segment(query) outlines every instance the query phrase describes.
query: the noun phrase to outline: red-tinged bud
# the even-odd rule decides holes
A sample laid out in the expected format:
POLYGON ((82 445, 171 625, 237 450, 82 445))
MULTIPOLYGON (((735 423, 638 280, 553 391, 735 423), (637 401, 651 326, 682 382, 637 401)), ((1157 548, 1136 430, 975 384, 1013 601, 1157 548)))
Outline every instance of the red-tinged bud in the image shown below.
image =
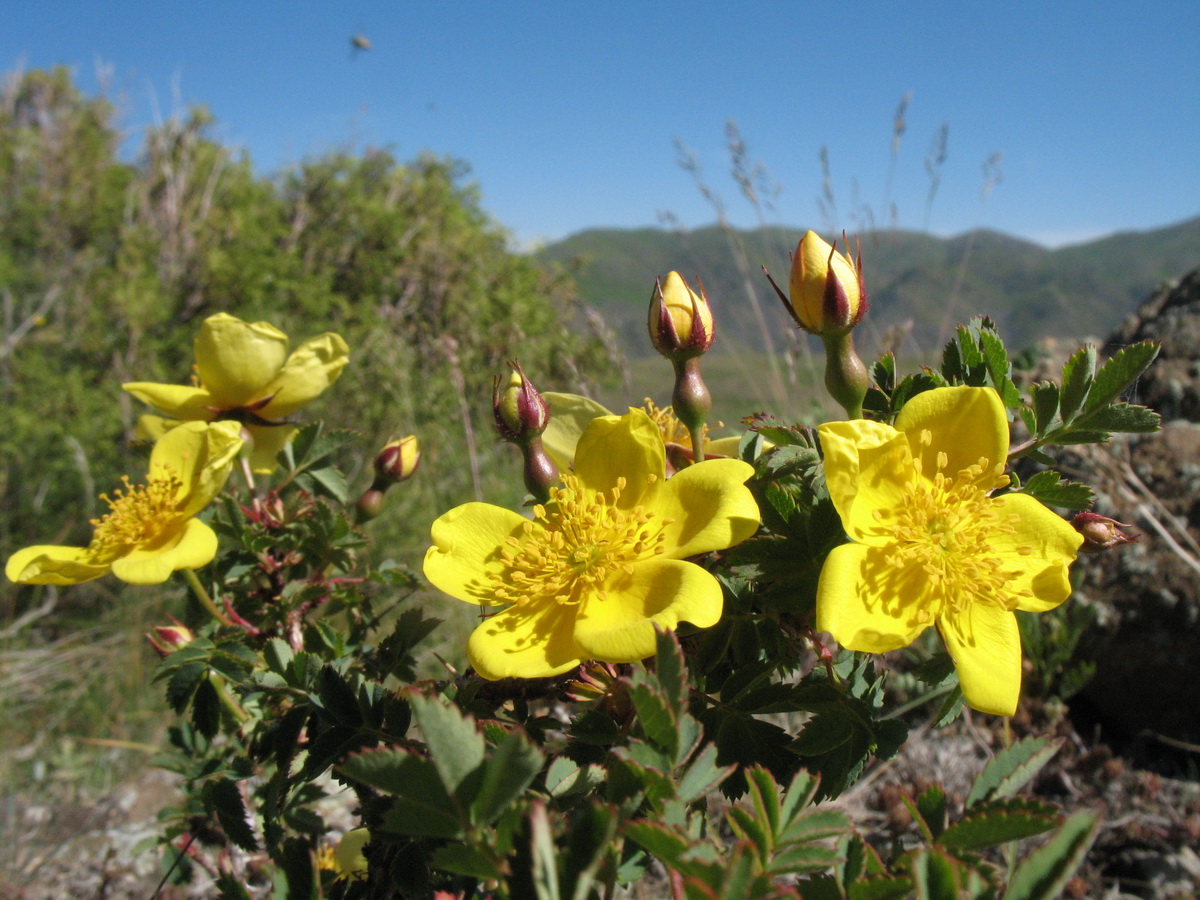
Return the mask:
POLYGON ((419 442, 415 435, 409 435, 398 440, 388 443, 376 456, 374 466, 378 475, 395 483, 405 481, 415 473, 422 457, 419 442))
POLYGON ((1072 519, 1072 526, 1084 537, 1084 542, 1079 549, 1081 553, 1099 553, 1121 544, 1136 542, 1141 538, 1140 534, 1126 534, 1119 529, 1133 527, 1129 524, 1121 523, 1111 518, 1093 512, 1081 512, 1072 519))
POLYGON ((193 632, 177 620, 173 620, 175 625, 154 627, 154 634, 146 633, 147 640, 158 655, 164 658, 192 642, 195 636, 193 632))
POLYGON ((800 327, 813 334, 822 336, 849 331, 861 320, 867 309, 867 299, 862 277, 861 250, 857 257, 844 255, 814 232, 809 230, 798 244, 793 256, 789 283, 790 298, 783 293, 768 274, 771 283, 788 312, 800 327))
POLYGON ((495 424, 502 438, 512 443, 523 444, 540 435, 544 431, 549 418, 549 409, 547 403, 524 375, 519 363, 513 361, 509 363, 511 370, 507 385, 501 390, 499 377, 493 383, 493 405, 495 424))
POLYGON ((648 324, 651 341, 656 350, 674 362, 703 354, 711 347, 714 337, 714 323, 712 313, 702 284, 697 280, 699 292, 693 291, 676 271, 670 271, 664 280, 657 280, 650 304, 648 324))

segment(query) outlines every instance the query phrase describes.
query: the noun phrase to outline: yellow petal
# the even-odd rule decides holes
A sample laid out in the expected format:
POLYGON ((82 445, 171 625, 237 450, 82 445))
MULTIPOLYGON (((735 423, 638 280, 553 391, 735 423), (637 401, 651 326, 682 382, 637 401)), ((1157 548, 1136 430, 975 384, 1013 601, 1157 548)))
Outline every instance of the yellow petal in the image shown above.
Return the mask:
POLYGON ((1043 612, 1059 606, 1071 592, 1068 568, 1084 538, 1068 523, 1029 495, 1012 493, 996 498, 995 502, 1004 515, 1015 516, 1015 534, 996 534, 989 541, 994 552, 1003 558, 1005 571, 1014 573, 1007 582, 1009 587, 1018 600, 1018 609, 1031 612, 1043 612))
POLYGON ((549 602, 535 610, 511 607, 487 619, 476 628, 469 638, 467 650, 469 660, 480 675, 491 680, 511 677, 528 678, 547 677, 564 672, 578 665, 584 657, 573 636, 576 607, 549 602))
POLYGON ((700 627, 709 627, 719 621, 723 606, 722 590, 716 579, 699 566, 679 560, 655 559, 633 565, 632 574, 621 573, 606 586, 606 597, 590 595, 581 605, 573 634, 585 658, 611 662, 632 662, 651 656, 655 651, 654 623, 667 630, 674 630, 682 620, 700 627))
POLYGON ((114 576, 130 584, 147 585, 162 584, 175 570, 199 568, 211 562, 218 548, 218 538, 209 526, 194 517, 186 520, 180 530, 173 534, 163 543, 151 548, 139 548, 113 562, 112 569, 114 576))
POLYGON ((734 435, 705 441, 704 451, 706 457, 719 456, 736 458, 741 439, 740 435, 734 435))
POLYGON ((250 438, 249 460, 252 472, 256 474, 271 474, 278 466, 277 455, 293 437, 298 429, 287 425, 245 425, 245 430, 250 438))
POLYGON ((911 601, 924 589, 924 573, 914 567, 902 568, 895 566, 889 548, 880 548, 854 543, 837 546, 827 557, 819 577, 816 610, 816 628, 830 634, 845 648, 858 651, 882 653, 908 645, 933 622, 919 621, 911 601))
POLYGON ((609 410, 593 400, 574 394, 551 392, 543 392, 542 396, 549 406, 551 416, 542 437, 543 446, 561 472, 565 473, 572 467, 578 442, 585 429, 595 418, 613 415, 609 410))
POLYGON ((594 419, 581 435, 575 456, 575 472, 586 489, 608 493, 622 476, 627 483, 616 506, 626 510, 643 503, 651 507, 665 480, 665 450, 660 430, 642 409, 631 408, 625 416, 607 416, 594 419))
POLYGON ((219 406, 210 391, 202 387, 141 382, 122 384, 122 389, 166 415, 181 420, 211 420, 217 415, 215 411, 219 406))
POLYGON ((977 463, 980 458, 987 459, 990 465, 1006 463, 1009 446, 1009 430, 1004 406, 994 389, 980 387, 958 386, 927 391, 909 399, 897 417, 895 427, 908 435, 915 458, 922 459, 923 473, 930 478, 937 471, 936 462, 939 450, 948 456, 948 464, 945 470, 951 478, 961 470, 977 463), (933 438, 929 444, 920 446, 919 435, 924 430, 928 430, 933 438))
POLYGON ((261 396, 275 396, 258 414, 268 419, 284 419, 314 400, 336 381, 349 361, 349 351, 345 339, 334 333, 326 333, 307 341, 291 354, 271 382, 262 392, 261 396))
POLYGON ((146 414, 138 418, 135 428, 135 434, 139 440, 148 441, 157 441, 169 431, 181 424, 181 420, 146 414))
POLYGON ((489 576, 501 574, 505 569, 498 553, 509 537, 519 535, 527 525, 534 528, 538 527, 513 511, 489 504, 473 502, 452 509, 435 520, 431 529, 433 544, 427 551, 423 566, 424 575, 438 589, 458 599, 483 605, 498 605, 493 595, 494 583, 489 576))
POLYGON ((208 505, 224 486, 234 461, 243 444, 240 425, 232 420, 213 423, 186 422, 168 431, 158 440, 151 454, 148 478, 155 480, 173 476, 179 479, 181 483, 178 495, 180 515, 191 516, 208 505))
POLYGON ((939 630, 955 665, 966 702, 975 710, 998 715, 1011 715, 1016 711, 1021 687, 1021 652, 1019 631, 1014 614, 999 607, 973 602, 958 616, 941 618, 938 623, 939 630))
POLYGON ((266 396, 267 389, 287 360, 289 342, 287 335, 266 322, 248 323, 226 313, 219 313, 205 319, 195 342, 196 368, 202 383, 211 393, 217 406, 223 409, 245 406, 266 396))
POLYGON ((906 487, 915 474, 908 440, 904 434, 884 424, 860 419, 822 424, 818 431, 824 458, 826 480, 831 499, 851 539, 876 546, 885 546, 893 541, 896 516, 901 508, 906 487))
POLYGON ((759 510, 751 492, 743 483, 753 475, 753 466, 735 459, 715 459, 686 467, 666 482, 658 496, 654 510, 656 514, 673 521, 664 527, 663 553, 670 558, 681 558, 733 546, 754 534, 759 524, 759 510))
POLYGON ((110 569, 110 563, 97 558, 90 548, 53 545, 39 545, 25 548, 14 553, 6 562, 5 573, 9 580, 21 584, 71 585, 78 584, 104 576, 110 569))

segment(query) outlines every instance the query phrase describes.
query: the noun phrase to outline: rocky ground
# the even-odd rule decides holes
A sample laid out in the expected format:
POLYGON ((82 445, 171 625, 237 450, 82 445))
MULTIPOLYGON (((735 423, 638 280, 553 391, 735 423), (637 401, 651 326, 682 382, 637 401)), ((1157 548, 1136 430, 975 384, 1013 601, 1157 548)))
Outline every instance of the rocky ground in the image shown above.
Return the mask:
MULTIPOLYGON (((1075 601, 1095 607, 1097 623, 1083 636, 1082 652, 1098 664, 1092 682, 1066 708, 1029 703, 1010 724, 1014 735, 1050 733, 1063 741, 1062 749, 1032 787, 1036 794, 1071 810, 1099 809, 1104 821, 1087 863, 1066 891, 1071 898, 1183 898, 1200 896, 1200 274, 1199 269, 1156 294, 1107 342, 1106 355, 1146 337, 1163 342, 1161 357, 1137 385, 1134 400, 1159 410, 1165 419, 1162 433, 1117 440, 1110 446, 1074 455, 1068 462, 1079 478, 1099 487, 1098 512, 1129 522, 1142 540, 1084 561, 1075 601)), ((158 833, 154 812, 170 800, 174 788, 169 775, 142 769, 110 794, 83 802, 54 802, 37 792, 15 790, 0 813, 6 853, 0 855, 0 900, 110 900, 153 897, 162 873, 152 839, 158 833)), ((939 732, 917 731, 898 757, 874 769, 843 801, 864 830, 891 832, 902 841, 914 834, 900 793, 916 794, 931 780, 940 781, 960 804, 974 776, 1005 739, 998 722, 975 716, 939 732)), ((177 900, 206 894, 201 885, 186 892, 170 887, 157 896, 177 900)))

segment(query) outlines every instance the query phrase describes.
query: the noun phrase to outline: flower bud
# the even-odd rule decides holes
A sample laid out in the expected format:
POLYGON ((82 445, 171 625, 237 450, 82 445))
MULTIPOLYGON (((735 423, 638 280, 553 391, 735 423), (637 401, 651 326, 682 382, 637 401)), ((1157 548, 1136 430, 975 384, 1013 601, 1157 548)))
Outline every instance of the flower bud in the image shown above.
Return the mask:
POLYGON ((538 436, 544 431, 549 418, 549 409, 547 403, 524 375, 519 363, 513 361, 509 363, 512 370, 504 390, 500 391, 500 378, 495 380, 493 388, 493 405, 495 424, 502 438, 507 441, 522 444, 538 436))
POLYGON ((164 658, 192 642, 195 636, 193 632, 177 620, 173 620, 175 625, 154 627, 155 634, 146 633, 147 640, 158 655, 164 658))
POLYGON ((692 290, 676 271, 670 271, 664 280, 657 280, 650 304, 648 325, 651 341, 656 350, 670 359, 684 359, 702 354, 711 347, 714 337, 713 317, 702 284, 698 281, 699 294, 692 290))
POLYGON ((389 443, 375 457, 374 466, 379 477, 398 483, 406 480, 414 474, 420 462, 421 456, 419 441, 415 435, 410 435, 389 443))
POLYGON ((1126 534, 1119 529, 1133 527, 1100 514, 1089 512, 1081 512, 1072 519, 1072 525, 1085 539, 1079 550, 1083 553, 1093 554, 1102 552, 1120 544, 1135 542, 1140 538, 1141 534, 1126 534))
POLYGON ((840 252, 810 229, 798 244, 792 259, 789 300, 771 278, 771 283, 788 312, 799 326, 812 334, 823 335, 848 331, 861 321, 867 307, 866 295, 862 280, 861 254, 856 258, 840 252))

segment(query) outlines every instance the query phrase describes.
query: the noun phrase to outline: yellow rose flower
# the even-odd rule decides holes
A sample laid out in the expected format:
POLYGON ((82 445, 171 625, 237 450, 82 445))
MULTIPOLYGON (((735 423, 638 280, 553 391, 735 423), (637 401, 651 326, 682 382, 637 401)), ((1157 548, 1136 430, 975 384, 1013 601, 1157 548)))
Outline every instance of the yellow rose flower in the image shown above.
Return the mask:
POLYGON ((144 415, 137 425, 141 437, 157 440, 180 421, 232 420, 242 424, 251 443, 250 458, 252 471, 267 474, 276 468, 275 457, 297 430, 283 420, 322 394, 339 376, 349 359, 348 346, 338 334, 326 333, 311 339, 289 354, 289 337, 266 322, 248 323, 226 313, 219 313, 206 318, 195 341, 196 373, 200 384, 191 386, 138 382, 123 384, 123 389, 172 418, 144 415))
POLYGON ((442 515, 432 526, 433 543, 424 560, 424 574, 437 588, 463 601, 507 608, 481 622, 468 641, 468 655, 474 668, 486 678, 551 676, 569 670, 585 660, 628 662, 644 659, 655 651, 654 625, 672 630, 683 620, 704 628, 717 623, 723 610, 722 588, 714 577, 686 557, 732 546, 753 535, 759 521, 758 508, 744 483, 753 471, 747 463, 731 459, 709 460, 665 479, 665 452, 659 430, 643 411, 634 409, 624 416, 603 416, 591 422, 581 436, 575 454, 575 467, 552 492, 548 504, 535 506, 533 522, 506 508, 471 502, 442 515))
MULTIPOLYGON (((583 432, 594 418, 615 415, 601 404, 588 398, 568 393, 546 392, 541 395, 550 407, 550 418, 542 437, 543 446, 560 471, 569 471, 574 462, 575 449, 583 432)), ((675 417, 671 407, 658 407, 648 398, 644 401, 643 409, 658 427, 669 457, 681 454, 691 460, 691 446, 686 427, 675 417)), ((706 426, 704 444, 705 458, 736 456, 740 440, 739 435, 710 439, 706 426)))
POLYGON ((10 556, 5 571, 8 578, 16 583, 65 585, 86 582, 111 572, 118 578, 131 584, 161 584, 176 570, 197 568, 211 562, 217 550, 217 537, 210 527, 194 517, 222 490, 243 442, 236 422, 201 423, 192 421, 167 432, 151 451, 147 484, 132 486, 128 479, 113 499, 103 495, 110 512, 92 522, 95 531, 88 547, 45 545, 25 548, 10 556))
POLYGON ((1010 482, 1004 471, 1010 441, 1003 403, 991 388, 951 387, 921 393, 905 405, 893 426, 862 420, 827 423, 819 428, 829 492, 851 542, 833 549, 822 568, 818 588, 816 625, 851 650, 880 653, 908 645, 930 625, 936 625, 953 659, 967 703, 979 711, 1010 716, 1017 708, 1021 677, 1020 638, 1014 610, 1042 612, 1060 605, 1070 594, 1068 567, 1083 540, 1070 524, 1027 495, 1014 493, 993 497, 989 492, 1010 482))

